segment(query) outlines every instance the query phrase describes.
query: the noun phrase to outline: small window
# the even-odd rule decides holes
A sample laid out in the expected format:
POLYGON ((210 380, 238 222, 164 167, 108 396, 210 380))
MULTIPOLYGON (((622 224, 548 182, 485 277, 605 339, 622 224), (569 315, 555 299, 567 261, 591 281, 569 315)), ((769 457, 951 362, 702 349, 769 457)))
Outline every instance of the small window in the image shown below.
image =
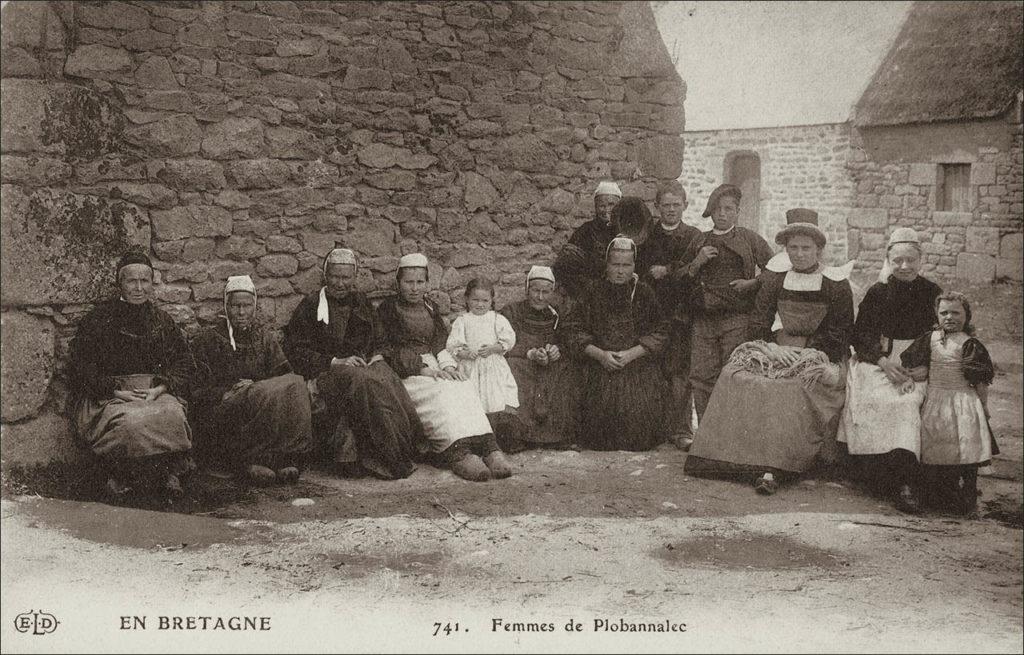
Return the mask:
POLYGON ((936 210, 952 212, 971 212, 970 193, 970 164, 940 164, 938 186, 936 193, 936 210))

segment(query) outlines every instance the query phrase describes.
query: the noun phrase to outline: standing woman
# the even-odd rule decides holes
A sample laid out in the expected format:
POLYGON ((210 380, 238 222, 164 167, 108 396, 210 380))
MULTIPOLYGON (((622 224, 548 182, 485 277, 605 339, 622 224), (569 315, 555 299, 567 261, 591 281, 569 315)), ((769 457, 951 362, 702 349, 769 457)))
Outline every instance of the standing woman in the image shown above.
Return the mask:
POLYGON ((428 260, 423 254, 408 254, 399 259, 397 276, 399 297, 386 299, 377 309, 386 335, 385 358, 401 379, 423 424, 431 450, 459 476, 474 481, 509 477, 512 473, 510 464, 498 446, 480 399, 473 387, 458 371, 457 363, 446 348, 449 331, 437 307, 425 297, 428 283, 428 260))
POLYGON ((505 306, 500 312, 506 317, 516 333, 516 344, 506 355, 519 389, 519 416, 527 428, 521 438, 525 443, 555 446, 570 444, 577 433, 580 391, 576 369, 563 351, 564 345, 559 327, 560 315, 550 303, 556 284, 552 269, 545 266, 532 266, 527 275, 525 299, 505 306))
POLYGON ((849 454, 856 456, 863 470, 878 490, 893 497, 896 507, 902 511, 915 512, 919 510, 918 490, 919 462, 921 454, 920 413, 926 390, 926 383, 914 380, 924 378, 927 372, 909 370, 901 365, 900 356, 918 336, 929 331, 934 322, 935 299, 942 293, 939 286, 919 275, 922 251, 917 233, 909 228, 897 228, 891 233, 880 281, 870 287, 860 305, 851 340, 855 353, 849 370, 846 401, 837 441, 846 442, 849 454))
POLYGON ((662 319, 653 289, 641 282, 635 272, 636 244, 627 237, 616 237, 607 247, 605 277, 590 289, 566 319, 567 344, 573 355, 584 363, 583 415, 579 443, 594 450, 651 450, 667 437, 664 415, 668 389, 655 355, 661 352, 667 340, 667 323, 662 319))

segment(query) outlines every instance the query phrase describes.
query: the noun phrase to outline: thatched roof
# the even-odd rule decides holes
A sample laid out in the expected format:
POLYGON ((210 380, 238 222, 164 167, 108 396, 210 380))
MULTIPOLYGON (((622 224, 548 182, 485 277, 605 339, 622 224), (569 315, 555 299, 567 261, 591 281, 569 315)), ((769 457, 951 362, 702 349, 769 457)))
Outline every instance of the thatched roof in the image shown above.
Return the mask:
POLYGON ((913 6, 899 35, 856 106, 854 122, 858 127, 987 118, 999 116, 1008 110, 1024 84, 1024 3, 1012 1, 999 2, 918 2, 913 6))

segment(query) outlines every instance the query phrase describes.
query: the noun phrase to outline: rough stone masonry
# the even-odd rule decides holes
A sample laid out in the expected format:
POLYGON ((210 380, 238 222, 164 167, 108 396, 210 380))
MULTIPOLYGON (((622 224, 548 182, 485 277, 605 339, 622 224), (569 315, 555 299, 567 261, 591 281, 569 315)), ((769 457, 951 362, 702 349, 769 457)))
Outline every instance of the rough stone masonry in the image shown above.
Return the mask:
POLYGON ((220 313, 223 282, 229 274, 251 274, 257 282, 264 318, 280 327, 300 298, 320 285, 318 262, 333 246, 346 245, 362 253, 361 288, 378 294, 391 288, 398 255, 419 250, 431 257, 434 297, 448 310, 470 277, 487 274, 498 283, 498 304, 518 296, 529 264, 549 262, 574 227, 592 215, 591 191, 599 179, 613 178, 650 201, 658 180, 676 179, 681 170, 684 90, 645 2, 249 2, 10 2, 2 9, 2 423, 2 453, 5 467, 78 457, 65 420, 64 366, 77 321, 95 302, 113 293, 113 262, 127 244, 150 247, 158 274, 157 301, 189 330, 220 313))

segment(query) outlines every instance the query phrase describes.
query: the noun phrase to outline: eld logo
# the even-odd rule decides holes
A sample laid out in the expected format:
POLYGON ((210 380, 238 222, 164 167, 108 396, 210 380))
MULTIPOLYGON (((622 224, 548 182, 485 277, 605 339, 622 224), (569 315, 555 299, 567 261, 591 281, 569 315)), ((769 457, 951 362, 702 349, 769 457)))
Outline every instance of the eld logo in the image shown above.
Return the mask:
POLYGON ((36 635, 44 635, 55 631, 60 622, 51 614, 40 611, 30 611, 18 615, 14 622, 16 630, 22 633, 30 633, 36 635))

